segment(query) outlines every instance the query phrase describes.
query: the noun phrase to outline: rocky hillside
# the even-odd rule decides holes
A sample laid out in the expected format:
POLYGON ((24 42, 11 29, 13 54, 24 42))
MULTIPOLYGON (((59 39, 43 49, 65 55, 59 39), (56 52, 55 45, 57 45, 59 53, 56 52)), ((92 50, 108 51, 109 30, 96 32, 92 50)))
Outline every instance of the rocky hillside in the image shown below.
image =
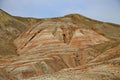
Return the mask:
POLYGON ((26 18, 14 16, 12 16, 2 10, 0 10, 0 63, 0 80, 120 80, 120 76, 119 78, 120 72, 120 25, 114 24, 112 23, 102 22, 90 19, 78 14, 70 14, 62 17, 50 18, 40 19, 30 18, 26 18))

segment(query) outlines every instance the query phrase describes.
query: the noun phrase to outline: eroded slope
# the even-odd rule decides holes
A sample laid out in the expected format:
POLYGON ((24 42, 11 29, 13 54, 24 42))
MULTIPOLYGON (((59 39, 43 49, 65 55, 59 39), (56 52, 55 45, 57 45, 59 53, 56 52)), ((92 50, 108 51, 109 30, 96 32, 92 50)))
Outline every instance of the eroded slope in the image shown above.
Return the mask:
POLYGON ((120 67, 120 60, 119 58, 120 54, 119 49, 120 51, 120 36, 120 26, 115 24, 108 23, 96 21, 77 14, 73 14, 67 15, 63 17, 42 19, 28 18, 17 17, 11 16, 3 11, 1 11, 0 16, 1 14, 0 23, 0 31, 1 29, 0 36, 1 34, 0 38, 1 42, 0 45, 1 54, 7 54, 8 57, 6 58, 2 56, 0 60, 0 80, 55 80, 100 80, 119 80, 120 78, 118 75, 120 75, 119 70, 120 70, 119 65, 120 67), (20 56, 17 56, 10 58, 10 54, 13 54, 13 52, 9 52, 14 50, 14 54, 18 54, 20 56), (9 46, 6 45, 11 45, 9 46))

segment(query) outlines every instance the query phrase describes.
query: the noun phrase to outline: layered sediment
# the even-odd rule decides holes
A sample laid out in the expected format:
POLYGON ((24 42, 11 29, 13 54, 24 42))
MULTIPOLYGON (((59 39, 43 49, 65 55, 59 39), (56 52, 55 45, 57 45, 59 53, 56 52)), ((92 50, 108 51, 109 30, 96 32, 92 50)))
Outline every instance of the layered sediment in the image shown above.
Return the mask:
POLYGON ((118 80, 120 79, 119 75, 120 75, 119 71, 120 69, 120 40, 119 42, 120 36, 120 26, 115 24, 96 21, 82 16, 77 14, 72 14, 62 17, 47 19, 24 18, 20 17, 15 17, 8 14, 1 10, 0 16, 2 16, 0 20, 0 30, 5 33, 4 34, 9 36, 3 36, 2 37, 3 33, 0 33, 0 42, 1 40, 0 47, 0 56, 1 54, 0 63, 0 80, 69 80, 118 80), (3 41, 8 45, 3 45, 2 43, 3 41), (11 22, 8 20, 13 20, 13 22, 11 22), (8 23, 9 22, 9 25, 5 25, 8 23), (6 40, 6 38, 10 38, 6 40), (9 45, 11 46, 6 46, 9 45))

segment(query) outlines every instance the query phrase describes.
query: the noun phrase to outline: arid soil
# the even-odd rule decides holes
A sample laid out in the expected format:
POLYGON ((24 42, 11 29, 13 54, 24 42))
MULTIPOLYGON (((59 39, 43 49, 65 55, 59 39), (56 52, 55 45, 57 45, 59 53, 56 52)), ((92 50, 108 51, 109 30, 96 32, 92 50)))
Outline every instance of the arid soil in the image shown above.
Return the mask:
POLYGON ((77 14, 72 14, 66 15, 62 17, 50 18, 37 19, 33 18, 26 18, 14 16, 11 15, 2 10, 0 10, 0 80, 120 80, 120 29, 120 25, 115 24, 106 22, 102 22, 87 18, 81 15, 77 14))

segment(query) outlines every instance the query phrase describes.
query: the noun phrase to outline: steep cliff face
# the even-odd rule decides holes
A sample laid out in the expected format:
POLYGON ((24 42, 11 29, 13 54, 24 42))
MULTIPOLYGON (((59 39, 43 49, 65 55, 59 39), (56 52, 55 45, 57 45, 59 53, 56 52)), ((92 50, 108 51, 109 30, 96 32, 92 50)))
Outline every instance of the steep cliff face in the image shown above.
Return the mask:
POLYGON ((24 18, 20 17, 15 17, 8 14, 1 10, 0 15, 1 16, 0 21, 0 42, 1 40, 0 47, 0 56, 1 54, 0 63, 0 80, 69 80, 104 80, 119 80, 120 78, 118 75, 120 75, 119 71, 120 69, 120 49, 120 36, 120 26, 115 24, 108 23, 96 21, 77 14, 72 14, 62 17, 47 19, 24 18), (16 53, 16 56, 12 56, 10 55, 15 55, 16 53), (9 46, 6 45, 11 45, 9 46))

